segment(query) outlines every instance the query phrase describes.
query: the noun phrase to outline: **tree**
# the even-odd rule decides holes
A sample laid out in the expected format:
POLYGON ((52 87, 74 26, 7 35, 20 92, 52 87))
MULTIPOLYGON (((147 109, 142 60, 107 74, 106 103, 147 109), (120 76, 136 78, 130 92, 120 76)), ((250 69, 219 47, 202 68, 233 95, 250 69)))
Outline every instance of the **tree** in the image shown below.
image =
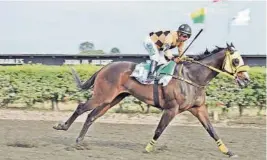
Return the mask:
POLYGON ((104 54, 104 51, 102 50, 95 50, 95 47, 93 43, 87 41, 82 43, 81 43, 79 47, 80 53, 81 54, 104 54))
POLYGON ((113 47, 110 52, 112 54, 119 54, 120 52, 120 51, 117 47, 113 47))
POLYGON ((82 43, 81 43, 79 47, 80 52, 85 52, 93 50, 95 50, 95 47, 93 43, 87 41, 82 43))
POLYGON ((84 51, 80 52, 80 54, 89 55, 103 54, 104 54, 104 51, 102 50, 91 50, 89 51, 84 51))

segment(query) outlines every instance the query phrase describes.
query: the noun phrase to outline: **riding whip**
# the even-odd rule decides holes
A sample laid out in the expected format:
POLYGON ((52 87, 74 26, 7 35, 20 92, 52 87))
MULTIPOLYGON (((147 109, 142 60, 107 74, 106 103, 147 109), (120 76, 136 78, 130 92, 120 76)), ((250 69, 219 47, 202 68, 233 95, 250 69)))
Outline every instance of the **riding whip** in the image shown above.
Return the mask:
POLYGON ((201 29, 191 42, 184 51, 181 55, 180 57, 184 56, 183 55, 188 49, 195 40, 200 34, 203 30, 204 29, 201 29))

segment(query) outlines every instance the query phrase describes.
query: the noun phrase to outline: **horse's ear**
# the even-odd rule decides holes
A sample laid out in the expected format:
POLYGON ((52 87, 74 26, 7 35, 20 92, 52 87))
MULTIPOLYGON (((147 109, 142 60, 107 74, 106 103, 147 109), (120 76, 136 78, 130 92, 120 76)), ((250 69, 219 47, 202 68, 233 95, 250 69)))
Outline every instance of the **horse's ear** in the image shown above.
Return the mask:
POLYGON ((230 45, 227 43, 226 42, 227 48, 230 48, 230 45))
POLYGON ((209 52, 207 47, 204 53, 204 54, 208 54, 209 52))
POLYGON ((235 48, 232 42, 231 42, 230 46, 231 44, 231 47, 235 48))

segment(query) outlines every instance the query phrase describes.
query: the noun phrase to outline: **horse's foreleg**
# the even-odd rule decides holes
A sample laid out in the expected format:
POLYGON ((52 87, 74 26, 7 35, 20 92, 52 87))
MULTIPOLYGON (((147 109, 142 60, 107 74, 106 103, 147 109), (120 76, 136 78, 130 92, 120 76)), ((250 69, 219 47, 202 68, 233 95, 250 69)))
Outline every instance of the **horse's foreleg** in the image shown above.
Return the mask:
POLYGON ((218 146, 220 151, 225 154, 230 156, 230 157, 235 155, 229 150, 218 136, 215 131, 209 119, 207 110, 206 106, 202 105, 204 106, 195 107, 188 110, 193 114, 193 115, 197 117, 203 126, 207 131, 211 137, 215 140, 218 146))
POLYGON ((154 146, 156 142, 165 129, 178 112, 178 109, 176 108, 172 108, 170 109, 165 109, 162 116, 160 121, 158 125, 153 138, 147 145, 145 149, 148 152, 150 152, 154 150, 154 146))

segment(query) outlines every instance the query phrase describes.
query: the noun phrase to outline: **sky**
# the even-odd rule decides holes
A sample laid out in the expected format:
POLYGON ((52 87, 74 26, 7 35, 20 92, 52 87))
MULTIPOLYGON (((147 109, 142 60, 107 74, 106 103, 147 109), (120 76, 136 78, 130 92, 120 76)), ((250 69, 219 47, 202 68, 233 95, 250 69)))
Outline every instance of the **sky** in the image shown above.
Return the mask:
MULTIPOLYGON (((204 51, 206 47, 213 49, 215 45, 225 47, 227 42, 232 42, 239 51, 243 54, 266 54, 266 1, 240 1, 224 0, 212 4, 212 0, 200 1, 183 1, 104 1, 82 1, 78 2, 70 1, 60 1, 56 2, 50 1, 25 1, 21 2, 9 1, 0 1, 0 54, 75 54, 79 53, 79 44, 86 41, 94 43, 96 49, 100 49, 108 52, 114 47, 118 47, 123 54, 148 54, 143 46, 143 41, 150 31, 164 30, 177 30, 180 24, 187 23, 193 28, 193 38, 201 28, 205 29, 202 33, 189 49, 187 54, 194 54, 204 51), (232 26, 228 27, 228 20, 236 16, 239 11, 250 7, 251 13, 251 20, 248 26, 232 26), (207 15, 204 24, 193 24, 189 14, 200 7, 207 7, 207 15)), ((176 48, 172 52, 177 53, 176 48)))

